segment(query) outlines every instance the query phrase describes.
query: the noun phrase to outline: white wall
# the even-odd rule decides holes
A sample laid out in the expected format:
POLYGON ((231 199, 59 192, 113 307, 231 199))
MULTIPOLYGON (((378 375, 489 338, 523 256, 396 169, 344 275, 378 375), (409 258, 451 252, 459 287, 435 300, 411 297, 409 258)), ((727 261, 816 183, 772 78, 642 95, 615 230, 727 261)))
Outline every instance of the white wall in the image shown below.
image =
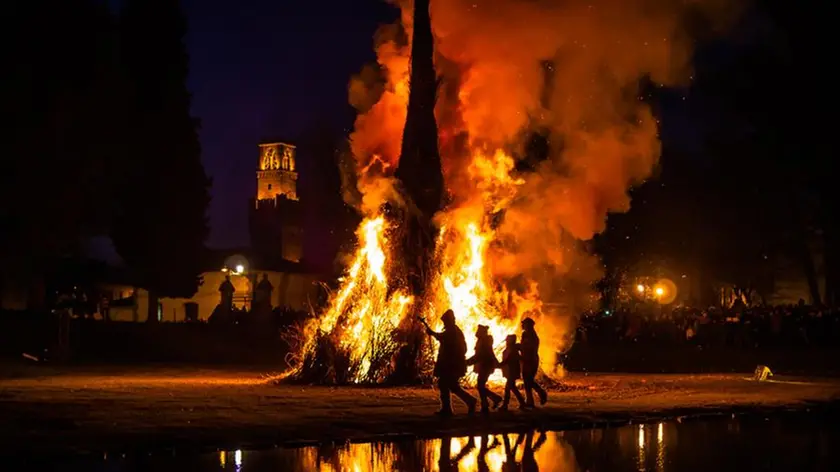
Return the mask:
MULTIPOLYGON (((271 272, 256 272, 257 281, 262 280, 262 273, 267 273, 273 288, 271 300, 274 307, 286 306, 294 310, 308 310, 310 302, 314 303, 318 290, 317 280, 315 276, 306 274, 271 272)), ((185 304, 189 302, 197 302, 199 320, 207 321, 220 300, 219 288, 228 273, 217 271, 202 274, 204 282, 192 298, 161 298, 162 307, 161 320, 166 322, 185 321, 185 304)), ((148 302, 148 291, 138 288, 136 307, 110 307, 110 317, 112 321, 146 322, 148 302)), ((243 296, 252 297, 252 289, 250 279, 243 275, 231 275, 231 281, 235 288, 234 305, 240 307, 244 304, 243 296)))

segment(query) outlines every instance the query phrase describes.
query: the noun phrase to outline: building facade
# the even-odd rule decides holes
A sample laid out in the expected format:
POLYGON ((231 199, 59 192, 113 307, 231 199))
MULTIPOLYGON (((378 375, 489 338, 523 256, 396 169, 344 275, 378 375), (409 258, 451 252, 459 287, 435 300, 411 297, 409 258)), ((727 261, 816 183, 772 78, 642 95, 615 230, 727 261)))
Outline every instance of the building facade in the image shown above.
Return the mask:
MULTIPOLYGON (((297 191, 298 177, 295 146, 280 142, 259 143, 259 153, 256 165, 257 192, 249 203, 249 228, 251 244, 247 257, 238 252, 225 251, 224 262, 220 260, 207 264, 219 266, 202 274, 203 283, 192 298, 160 298, 158 320, 168 322, 182 322, 188 318, 188 311, 193 310, 198 321, 207 321, 221 300, 220 288, 228 276, 234 288, 233 307, 240 310, 250 310, 256 284, 265 276, 273 287, 269 305, 299 311, 307 311, 319 295, 318 275, 305 272, 300 263, 303 258, 302 229, 302 216, 297 191)), ((145 289, 124 286, 111 286, 108 291, 112 293, 111 300, 128 299, 131 303, 114 303, 109 308, 109 319, 113 321, 145 322, 147 317, 148 293, 145 289)))
POLYGON ((302 216, 297 191, 298 173, 296 163, 296 151, 293 145, 280 142, 259 143, 259 154, 256 173, 257 183, 257 193, 251 203, 249 213, 249 225, 252 249, 263 263, 269 265, 276 265, 285 261, 300 262, 303 258, 302 216))
MULTIPOLYGON (((296 311, 307 311, 314 302, 318 292, 317 278, 312 274, 266 271, 247 271, 240 273, 220 270, 202 273, 203 283, 192 298, 160 298, 159 303, 158 320, 164 322, 182 322, 187 321, 188 304, 195 304, 197 321, 208 321, 221 299, 219 288, 228 275, 235 289, 233 300, 234 307, 241 310, 250 309, 255 285, 266 275, 273 288, 270 301, 272 307, 282 307, 296 311)), ((108 310, 108 319, 112 321, 133 322, 147 322, 148 292, 144 289, 127 286, 113 285, 101 288, 109 291, 113 300, 130 299, 132 303, 112 303, 108 310)))

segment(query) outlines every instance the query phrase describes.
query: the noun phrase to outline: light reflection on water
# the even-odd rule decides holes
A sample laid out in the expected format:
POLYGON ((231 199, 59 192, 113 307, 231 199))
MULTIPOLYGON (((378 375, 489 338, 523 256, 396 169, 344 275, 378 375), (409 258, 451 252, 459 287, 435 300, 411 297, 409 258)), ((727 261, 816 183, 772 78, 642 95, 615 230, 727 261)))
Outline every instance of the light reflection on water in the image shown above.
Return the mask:
MULTIPOLYGON (((832 423, 798 419, 732 419, 695 421, 683 423, 651 423, 611 428, 560 432, 548 431, 367 444, 351 444, 264 452, 244 453, 242 472, 258 472, 272 470, 339 472, 432 471, 445 472, 560 471, 564 472, 605 471, 643 471, 668 472, 672 471, 817 470, 840 470, 837 452, 828 448, 824 444, 840 444, 840 429, 832 423)), ((232 470, 219 464, 215 470, 232 470)))
MULTIPOLYGON (((775 471, 840 470, 840 428, 835 421, 818 416, 799 416, 757 417, 631 425, 621 427, 560 432, 546 431, 389 442, 330 445, 292 449, 279 448, 265 451, 230 451, 192 456, 151 456, 134 459, 108 458, 97 464, 86 464, 84 470, 105 471, 154 470, 158 472, 225 471, 247 472, 304 471, 338 472, 433 471, 443 472, 546 471, 576 472, 621 471, 735 471, 758 470, 775 471)), ((63 466, 64 470, 83 470, 63 466)))
MULTIPOLYGON (((273 454, 287 456, 282 470, 297 471, 345 472, 437 471, 441 472, 468 471, 497 472, 513 470, 534 471, 540 470, 539 464, 551 464, 550 470, 579 471, 572 448, 563 438, 563 432, 532 432, 522 434, 504 434, 390 443, 373 443, 353 444, 331 447, 313 447, 274 451, 273 454)), ((261 464, 263 452, 247 453, 243 455, 242 472, 249 472, 251 456, 261 464)), ((228 454, 221 454, 217 470, 231 470, 228 454)), ((255 470, 269 470, 261 465, 254 464, 255 470)))

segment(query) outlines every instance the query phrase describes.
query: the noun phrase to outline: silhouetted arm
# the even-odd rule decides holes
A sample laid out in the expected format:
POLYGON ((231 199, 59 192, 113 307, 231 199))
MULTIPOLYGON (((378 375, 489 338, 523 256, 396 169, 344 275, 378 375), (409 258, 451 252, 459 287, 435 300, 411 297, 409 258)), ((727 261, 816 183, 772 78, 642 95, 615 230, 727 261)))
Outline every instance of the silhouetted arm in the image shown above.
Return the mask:
POLYGON ((491 440, 487 446, 486 450, 489 451, 494 449, 500 445, 502 441, 499 441, 497 436, 493 435, 492 437, 491 435, 491 440))
POLYGON ((506 350, 503 354, 502 357, 501 361, 497 361, 497 368, 504 368, 504 366, 508 364, 508 361, 510 356, 510 352, 506 350))
POLYGON ((457 454, 455 458, 452 459, 452 463, 457 464, 472 451, 476 448, 474 437, 470 437, 467 443, 461 451, 457 454))
POLYGON ((421 318, 420 319, 421 323, 423 324, 426 329, 426 333, 434 338, 440 342, 444 334, 436 332, 433 330, 431 328, 428 324, 425 319, 421 318))
POLYGON ((443 333, 439 333, 434 331, 430 328, 427 325, 426 330, 427 334, 435 338, 436 340, 441 341, 443 337, 443 333))

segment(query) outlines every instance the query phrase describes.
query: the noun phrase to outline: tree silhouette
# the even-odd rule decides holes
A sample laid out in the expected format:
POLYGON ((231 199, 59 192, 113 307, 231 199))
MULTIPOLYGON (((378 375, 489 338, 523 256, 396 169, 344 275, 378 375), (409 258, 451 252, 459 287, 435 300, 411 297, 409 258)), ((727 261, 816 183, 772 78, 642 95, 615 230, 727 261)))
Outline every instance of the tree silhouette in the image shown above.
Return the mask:
MULTIPOLYGON (((8 121, 3 128, 4 169, 0 176, 0 250, 3 258, 3 279, 43 292, 44 274, 57 258, 79 255, 84 238, 104 231, 109 222, 112 171, 119 127, 119 83, 116 72, 116 56, 113 21, 106 7, 95 0, 14 0, 5 4, 0 27, 3 32, 4 83, 0 90, 0 101, 8 121)), ((37 308, 43 303, 43 297, 36 297, 29 306, 37 308)))
POLYGON ((816 136, 802 118, 813 113, 810 104, 802 99, 808 88, 810 79, 797 62, 797 57, 810 49, 812 45, 796 42, 803 25, 788 19, 792 9, 783 7, 774 0, 758 1, 739 29, 742 33, 725 44, 712 45, 710 53, 717 56, 717 67, 709 67, 698 78, 699 101, 706 104, 707 122, 716 124, 709 133, 714 139, 707 139, 707 155, 714 160, 720 196, 718 208, 729 208, 728 232, 723 236, 729 247, 741 245, 738 255, 752 252, 753 257, 743 261, 742 266, 749 264, 756 270, 763 270, 756 260, 775 253, 795 259, 807 279, 812 303, 821 303, 815 258, 810 243, 817 235, 815 231, 830 226, 830 221, 820 218, 820 212, 832 200, 820 183, 824 159, 820 150, 820 136, 816 136))
POLYGON ((832 258, 839 245, 832 233, 838 218, 828 177, 832 175, 823 134, 815 132, 812 107, 818 102, 803 58, 812 45, 804 40, 809 23, 800 21, 801 12, 775 0, 758 0, 729 38, 703 42, 696 57, 696 68, 685 111, 700 136, 688 155, 679 155, 664 142, 661 175, 635 191, 630 214, 610 217, 608 233, 598 240, 601 252, 608 253, 608 267, 617 262, 627 268, 642 259, 664 258, 696 273, 708 287, 715 281, 726 283, 741 291, 769 295, 774 289, 774 259, 790 258, 806 278, 812 302, 832 301, 832 258), (812 243, 822 233, 826 273, 826 297, 821 297, 818 280, 818 262, 812 243))
POLYGON ((116 248, 141 285, 149 290, 149 322, 156 322, 159 296, 190 297, 197 291, 204 252, 204 243, 209 231, 205 213, 209 203, 209 180, 202 166, 197 132, 198 122, 190 114, 190 96, 186 88, 188 60, 183 40, 186 30, 186 21, 177 3, 170 0, 130 0, 125 3, 120 19, 122 69, 129 85, 129 106, 125 125, 129 136, 119 150, 121 161, 117 212, 112 234, 116 248))
POLYGON ((342 178, 339 166, 339 160, 346 144, 346 138, 326 120, 317 120, 304 130, 296 141, 300 176, 298 182, 298 192, 303 209, 304 243, 305 264, 309 269, 322 273, 329 273, 341 268, 335 265, 341 243, 353 241, 353 232, 359 221, 358 217, 349 205, 345 203, 342 197, 342 178))
POLYGON ((415 296, 421 296, 425 290, 432 257, 434 253, 435 231, 431 219, 441 207, 444 192, 437 124, 434 112, 438 86, 434 65, 434 44, 429 11, 430 5, 428 0, 414 0, 413 31, 410 76, 410 92, 399 163, 396 172, 409 205, 402 226, 401 255, 411 291, 415 296))

